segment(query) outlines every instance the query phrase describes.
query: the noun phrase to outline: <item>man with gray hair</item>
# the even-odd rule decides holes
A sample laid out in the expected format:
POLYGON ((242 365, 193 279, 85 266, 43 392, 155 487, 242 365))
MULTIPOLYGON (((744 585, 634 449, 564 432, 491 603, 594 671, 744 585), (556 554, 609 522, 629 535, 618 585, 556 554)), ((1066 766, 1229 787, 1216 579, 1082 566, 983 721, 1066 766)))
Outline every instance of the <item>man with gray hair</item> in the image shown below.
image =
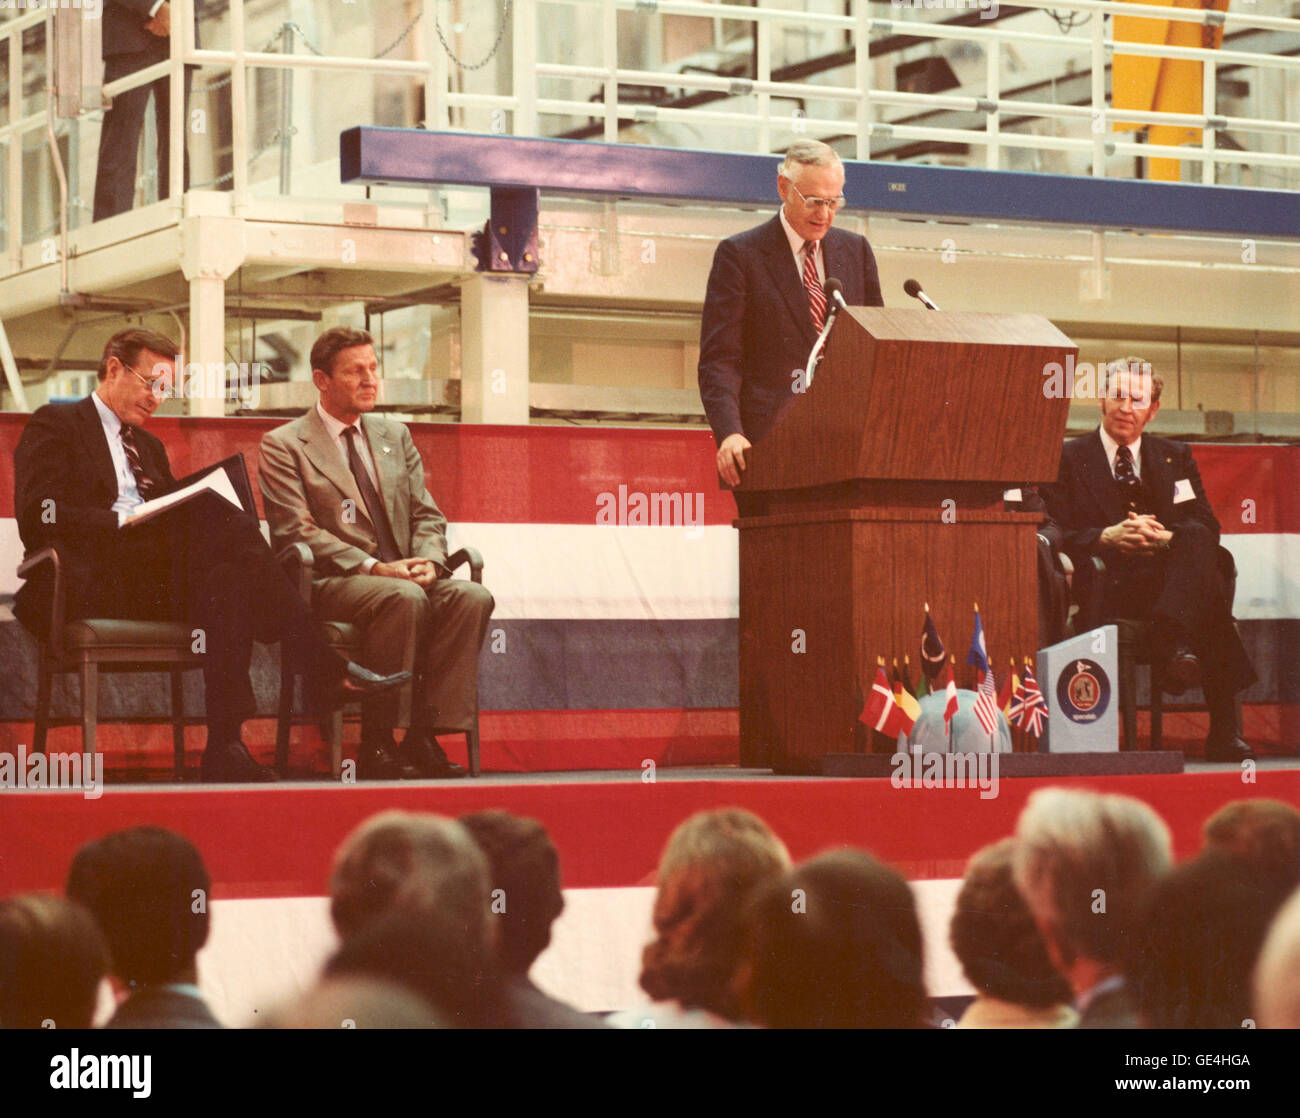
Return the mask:
POLYGON ((719 475, 727 485, 737 485, 746 466, 745 451, 768 432, 803 388, 802 372, 828 312, 824 283, 830 276, 839 280, 848 305, 883 306, 875 258, 865 237, 831 227, 836 214, 844 205, 845 170, 835 150, 820 141, 800 140, 792 144, 778 170, 777 189, 783 205, 777 214, 763 225, 723 240, 716 250, 703 307, 698 375, 701 395, 718 448, 716 462, 719 475))
POLYGON ((1082 1028, 1137 1028, 1137 1016, 1130 991, 1125 986, 1123 962, 1141 917, 1142 905, 1152 886, 1171 865, 1171 841, 1168 827, 1150 807, 1133 798, 1048 787, 1032 794, 1018 821, 1012 867, 1014 877, 1047 946, 1049 958, 1074 991, 1082 1028))
POLYGON ((327 976, 369 977, 396 982, 429 1001, 454 1026, 477 1026, 498 1024, 499 1000, 488 982, 494 942, 490 921, 488 861, 468 831, 460 823, 432 814, 418 814, 392 810, 367 819, 346 838, 336 854, 331 881, 331 917, 343 944, 326 969, 327 976))

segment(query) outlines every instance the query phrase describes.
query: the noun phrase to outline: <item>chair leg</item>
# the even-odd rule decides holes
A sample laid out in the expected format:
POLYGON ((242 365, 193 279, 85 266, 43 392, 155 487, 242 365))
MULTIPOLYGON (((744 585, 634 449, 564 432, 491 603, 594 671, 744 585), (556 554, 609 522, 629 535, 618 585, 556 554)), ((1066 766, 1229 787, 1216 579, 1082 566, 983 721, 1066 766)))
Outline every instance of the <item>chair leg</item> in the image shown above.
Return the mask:
POLYGON ((342 766, 343 714, 341 708, 332 712, 328 721, 329 730, 328 735, 331 754, 331 775, 336 781, 340 778, 342 766))
POLYGON ((1153 751, 1160 750, 1162 743, 1163 693, 1156 678, 1156 670, 1153 665, 1150 704, 1150 722, 1151 726, 1150 741, 1150 747, 1153 751))
POLYGON ((185 775, 185 730, 183 672, 180 666, 171 666, 170 671, 171 706, 175 780, 183 782, 185 775))
POLYGON ((480 754, 479 719, 476 711, 473 729, 466 731, 466 741, 470 775, 476 778, 481 775, 480 754))
POLYGON ((98 681, 98 672, 97 665, 94 661, 87 659, 81 664, 82 752, 93 756, 96 752, 98 681))
MULTIPOLYGON (((1121 638, 1118 643, 1119 700, 1123 733, 1122 750, 1127 751, 1137 750, 1137 718, 1136 667, 1132 645, 1121 638)), ((1155 687, 1156 683, 1154 679, 1151 686, 1155 687)))
POLYGON ((295 683, 295 677, 290 664, 290 659, 282 644, 280 668, 280 690, 277 723, 275 768, 281 779, 287 775, 289 748, 293 713, 293 702, 295 683))
POLYGON ((46 743, 49 720, 49 710, 51 698, 52 668, 46 649, 42 646, 38 655, 38 682, 36 704, 33 748, 34 752, 45 753, 46 743))

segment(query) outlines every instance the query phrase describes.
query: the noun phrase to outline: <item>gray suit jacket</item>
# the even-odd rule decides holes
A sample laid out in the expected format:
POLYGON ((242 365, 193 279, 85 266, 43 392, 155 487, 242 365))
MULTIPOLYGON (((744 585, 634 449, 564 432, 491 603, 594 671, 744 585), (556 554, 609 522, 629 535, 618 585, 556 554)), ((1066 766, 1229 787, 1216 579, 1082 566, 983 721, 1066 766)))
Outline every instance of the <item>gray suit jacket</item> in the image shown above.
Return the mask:
MULTIPOLYGON (((260 448, 259 485, 275 551, 296 542, 306 544, 313 554, 315 578, 361 573, 364 561, 377 555, 378 539, 348 464, 314 407, 300 418, 265 434, 260 448)), ((447 557, 446 520, 427 490, 422 462, 406 425, 374 414, 361 417, 361 425, 375 463, 378 485, 398 548, 404 557, 428 558, 442 565, 447 557)))

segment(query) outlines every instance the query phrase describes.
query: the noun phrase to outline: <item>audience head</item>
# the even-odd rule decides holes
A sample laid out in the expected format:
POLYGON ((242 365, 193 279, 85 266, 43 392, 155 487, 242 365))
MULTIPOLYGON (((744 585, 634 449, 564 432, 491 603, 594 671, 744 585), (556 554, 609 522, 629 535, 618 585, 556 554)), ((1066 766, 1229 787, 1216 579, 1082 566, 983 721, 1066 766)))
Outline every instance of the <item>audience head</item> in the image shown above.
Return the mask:
POLYGON ((72 861, 67 882, 67 896, 88 908, 100 925, 109 948, 112 974, 129 985, 155 985, 196 980, 196 956, 208 938, 211 880, 198 849, 185 837, 159 827, 142 826, 104 836, 82 847, 72 861))
POLYGON ((1171 862, 1171 840, 1167 826, 1151 808, 1134 798, 1049 787, 1032 794, 1019 818, 1012 864, 1016 882, 1046 942, 1051 960, 1067 979, 1082 960, 1104 971, 1120 971, 1125 951, 1136 930, 1147 895, 1171 862))
POLYGON ((1296 890, 1281 909, 1268 932, 1260 953, 1254 976, 1254 999, 1255 1019, 1258 1027, 1300 1029, 1300 890, 1296 890))
POLYGON ((259 1022, 262 1027, 280 1029, 322 1029, 355 1028, 410 1029, 442 1027, 435 1010, 410 990, 392 982, 366 977, 325 978, 294 1002, 259 1022))
POLYGON ((1286 895, 1243 860, 1223 851, 1212 850, 1171 870, 1151 891, 1125 969, 1142 1025, 1153 1028, 1240 1028, 1251 1015, 1251 978, 1255 962, 1269 924, 1286 895))
POLYGON ((1203 835, 1207 849, 1223 850, 1236 855, 1250 863, 1262 874, 1272 879, 1288 891, 1300 886, 1300 811, 1285 802, 1269 799, 1253 799, 1233 802, 1220 809, 1204 824, 1203 835))
POLYGON ((498 963, 504 973, 526 975, 536 959, 550 942, 551 925, 563 910, 558 852, 541 823, 523 818, 504 811, 484 811, 463 816, 460 820, 487 859, 494 902, 499 890, 504 907, 498 911, 494 903, 498 963))
POLYGON ((733 981, 738 959, 745 901, 755 886, 782 873, 790 864, 788 853, 776 835, 756 816, 739 808, 697 813, 674 830, 661 857, 653 916, 655 939, 644 949, 641 986, 658 1001, 676 1000, 686 1009, 700 1008, 734 1020, 739 1014, 733 981))
POLYGON ((83 1029, 91 1027, 100 983, 108 968, 108 950, 94 917, 80 905, 53 895, 29 894, 0 901, 0 1028, 42 1028, 49 1021, 58 1029, 83 1029))
POLYGON ((1034 920, 1014 883, 1012 868, 1013 839, 1005 839, 978 852, 969 862, 950 926, 950 942, 968 980, 981 994, 1017 1005, 1038 1009, 1071 1002, 1073 996, 1068 984, 1052 965, 1034 920))
POLYGON ((393 912, 444 913, 475 943, 487 942, 488 893, 486 860, 466 829, 455 821, 434 815, 387 811, 366 820, 346 838, 336 854, 331 883, 331 917, 341 938, 346 940, 370 923, 393 912))
POLYGON ((861 851, 845 850, 824 854, 759 887, 748 911, 746 943, 738 983, 747 1016, 761 1025, 778 1028, 910 1028, 923 1026, 926 1009, 921 931, 911 890, 900 874, 861 851))
POLYGON ((470 1017, 476 1012, 475 993, 490 963, 493 942, 489 919, 488 863, 468 831, 457 822, 434 815, 388 811, 366 820, 345 840, 336 855, 331 886, 331 915, 343 945, 327 973, 376 976, 402 982, 456 1018, 470 1017))

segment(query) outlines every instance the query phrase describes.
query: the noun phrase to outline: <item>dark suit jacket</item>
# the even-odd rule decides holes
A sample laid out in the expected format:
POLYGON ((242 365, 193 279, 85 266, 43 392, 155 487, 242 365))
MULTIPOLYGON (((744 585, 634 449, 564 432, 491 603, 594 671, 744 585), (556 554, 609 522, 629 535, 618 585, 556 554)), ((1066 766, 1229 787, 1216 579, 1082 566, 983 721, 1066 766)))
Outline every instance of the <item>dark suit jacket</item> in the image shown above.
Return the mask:
MULTIPOLYGON (((804 368, 816 337, 809 303, 778 214, 763 225, 721 241, 715 253, 702 314, 699 371, 700 392, 717 443, 732 434, 741 432, 753 443, 762 438, 794 399, 792 371, 804 368)), ((876 264, 870 245, 864 237, 831 227, 823 241, 825 276, 839 278, 848 305, 883 306, 876 264)))
POLYGON ((122 1003, 104 1027, 108 1029, 220 1029, 225 1027, 214 1017, 205 1001, 190 994, 165 988, 142 988, 122 1003))
MULTIPOLYGON (((1063 549, 1077 566, 1098 551, 1098 540, 1103 529, 1124 520, 1126 512, 1111 473, 1099 431, 1068 441, 1062 450, 1058 480, 1045 494, 1049 515, 1061 529, 1063 549)), ((1221 529, 1206 495, 1190 446, 1146 433, 1142 437, 1140 476, 1155 506, 1150 510, 1167 529, 1177 531, 1206 531, 1217 545, 1221 529), (1190 482, 1193 498, 1175 503, 1175 486, 1180 479, 1190 482)), ((1108 566, 1114 562, 1114 556, 1107 556, 1108 566)))
MULTIPOLYGON (((26 555, 52 544, 60 547, 70 617, 86 616, 97 580, 112 577, 111 562, 118 521, 112 506, 118 496, 117 480, 107 440, 94 400, 88 397, 74 404, 49 404, 37 410, 28 421, 15 451, 15 512, 26 555)), ((48 625, 52 582, 45 565, 38 576, 23 584, 16 595, 15 614, 30 630, 43 636, 48 625)), ((175 484, 164 447, 156 437, 136 426, 136 441, 145 473, 155 481, 158 494, 175 484)))

